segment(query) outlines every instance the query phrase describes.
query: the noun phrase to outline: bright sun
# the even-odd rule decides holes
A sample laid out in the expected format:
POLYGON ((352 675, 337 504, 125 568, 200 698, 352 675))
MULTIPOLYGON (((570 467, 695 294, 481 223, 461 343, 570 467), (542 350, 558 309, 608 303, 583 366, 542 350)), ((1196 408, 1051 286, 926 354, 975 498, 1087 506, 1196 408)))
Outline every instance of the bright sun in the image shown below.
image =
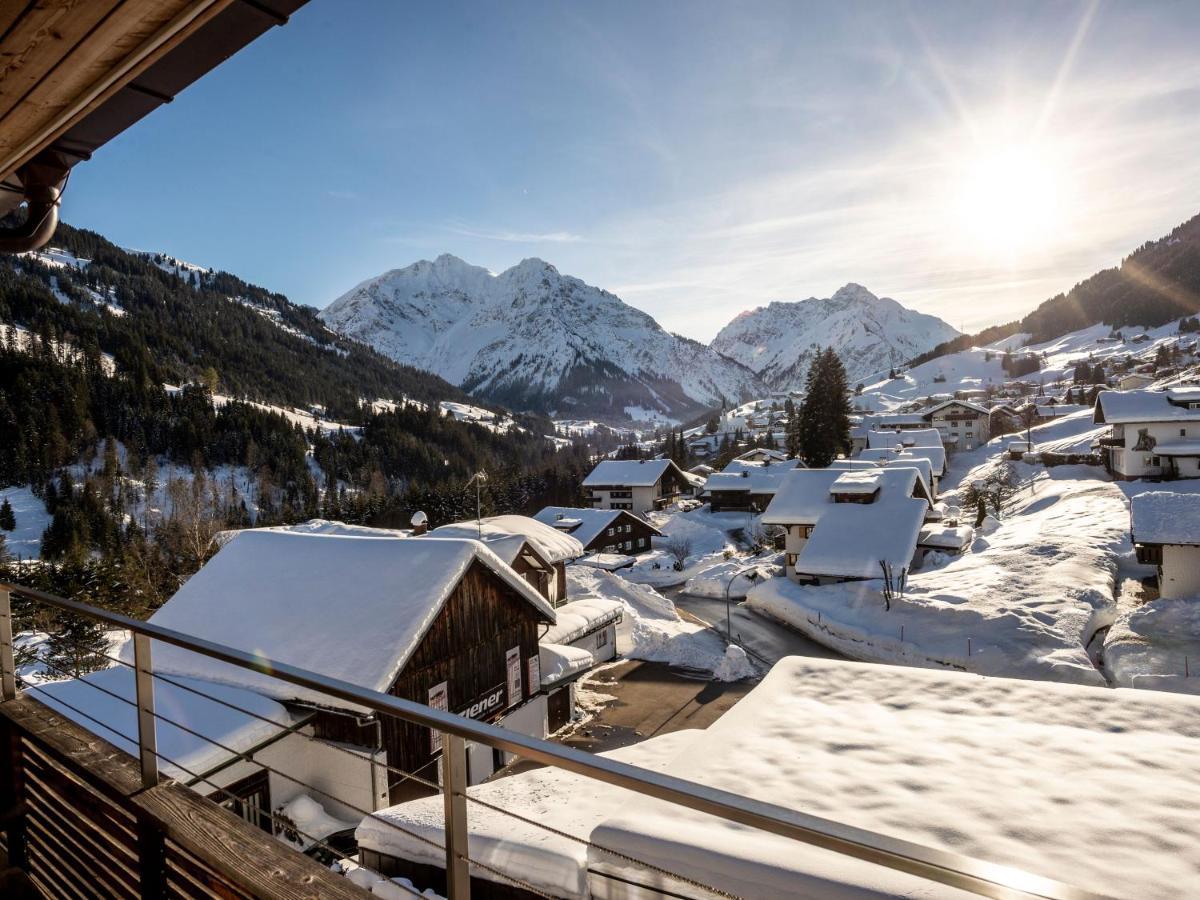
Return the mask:
POLYGON ((975 251, 996 261, 1016 262, 1045 245, 1064 225, 1060 201, 1064 172, 1052 153, 1032 145, 1010 145, 983 153, 962 166, 957 191, 958 216, 961 236, 967 238, 975 251))

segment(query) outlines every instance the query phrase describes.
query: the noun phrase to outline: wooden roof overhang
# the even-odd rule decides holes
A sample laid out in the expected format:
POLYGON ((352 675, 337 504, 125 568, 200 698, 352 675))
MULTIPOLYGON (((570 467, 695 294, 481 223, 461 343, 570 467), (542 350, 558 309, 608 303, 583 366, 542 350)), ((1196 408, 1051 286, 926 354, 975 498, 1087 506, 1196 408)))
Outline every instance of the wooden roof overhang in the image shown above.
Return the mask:
POLYGON ((50 238, 56 223, 58 194, 70 169, 120 133, 276 25, 281 25, 308 0, 0 0, 0 216, 29 200, 29 219, 45 214, 40 231, 29 222, 22 246, 17 234, 0 235, 0 250, 33 249, 50 238))

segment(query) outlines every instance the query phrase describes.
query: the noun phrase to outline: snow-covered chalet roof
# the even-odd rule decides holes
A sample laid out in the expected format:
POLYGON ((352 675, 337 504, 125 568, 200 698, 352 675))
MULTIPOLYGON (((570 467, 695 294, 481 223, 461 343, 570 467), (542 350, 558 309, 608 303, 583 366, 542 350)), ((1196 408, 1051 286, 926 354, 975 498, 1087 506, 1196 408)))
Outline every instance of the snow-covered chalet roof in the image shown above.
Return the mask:
MULTIPOLYGON (((233 754, 211 742, 215 741, 236 752, 242 753, 273 738, 293 726, 298 720, 284 705, 247 689, 186 677, 174 678, 189 691, 158 678, 153 686, 156 713, 205 737, 208 741, 161 719, 156 723, 157 749, 164 758, 159 765, 165 776, 187 783, 196 775, 202 775, 233 758, 233 754), (245 709, 263 718, 241 713, 218 701, 245 709), (206 699, 191 691, 198 691, 217 700, 206 699)), ((118 665, 79 678, 39 685, 30 695, 60 714, 135 757, 139 754, 135 680, 132 668, 118 665)))
POLYGON ((944 443, 942 433, 935 428, 924 428, 895 431, 874 429, 867 434, 869 448, 892 448, 899 445, 907 448, 916 447, 943 447, 944 443))
POLYGON ((873 494, 880 490, 882 483, 882 472, 877 469, 873 471, 868 470, 844 472, 839 475, 831 485, 829 490, 829 494, 860 495, 864 496, 873 494))
POLYGON ((877 414, 866 417, 865 422, 868 426, 883 428, 890 426, 920 426, 928 423, 923 412, 908 413, 877 414))
MULTIPOLYGON (((387 691, 470 566, 478 561, 547 621, 555 622, 554 608, 482 542, 435 538, 384 538, 249 530, 237 534, 149 620, 155 624, 303 668, 371 690, 387 691)), ((246 687, 275 698, 331 705, 335 702, 318 693, 155 641, 155 669, 246 687)))
POLYGON ((733 460, 724 470, 709 475, 705 485, 705 491, 743 491, 755 494, 774 494, 782 478, 789 472, 803 467, 802 463, 795 459, 786 459, 782 461, 768 463, 740 460, 733 460))
POLYGON ((1152 491, 1136 495, 1130 500, 1132 537, 1135 543, 1150 544, 1172 544, 1200 546, 1200 496, 1166 491, 1152 491))
POLYGON ((945 474, 947 465, 946 450, 942 447, 922 447, 918 446, 906 448, 904 455, 926 459, 930 462, 933 474, 940 478, 945 474))
POLYGON ((1162 391, 1139 390, 1127 391, 1102 391, 1098 394, 1094 414, 1094 422, 1098 424, 1129 424, 1155 422, 1190 421, 1200 421, 1200 389, 1193 388, 1162 391), (1194 409, 1190 404, 1198 404, 1194 409))
POLYGON ((949 406, 957 406, 986 415, 990 415, 990 410, 986 407, 978 403, 969 400, 961 399, 949 399, 934 405, 924 410, 922 414, 925 417, 929 417, 941 410, 949 406))
POLYGON ((596 630, 622 618, 624 605, 621 601, 588 596, 563 604, 555 609, 557 620, 544 634, 539 636, 539 643, 568 644, 596 630))
MULTIPOLYGON (((932 498, 932 486, 933 464, 929 458, 911 453, 905 452, 886 461, 883 466, 890 468, 908 467, 915 468, 921 473, 921 477, 932 498)), ((933 452, 936 448, 924 448, 933 452)))
POLYGON ((625 515, 633 517, 650 529, 651 533, 661 536, 661 532, 648 523, 626 510, 611 510, 547 506, 532 517, 540 522, 565 532, 576 539, 585 547, 598 537, 618 519, 625 515))
POLYGON ((878 497, 871 503, 833 503, 823 510, 795 563, 795 569, 799 574, 849 578, 878 578, 882 576, 880 561, 886 561, 898 576, 900 569, 910 565, 926 512, 929 508, 928 501, 911 497, 912 484, 920 477, 916 469, 882 469, 885 478, 878 497))
POLYGON ((674 468, 679 471, 671 459, 657 459, 653 460, 602 460, 582 482, 584 487, 615 485, 638 487, 649 487, 655 485, 669 469, 674 468))
POLYGON ((552 564, 575 559, 584 554, 583 544, 576 538, 560 529, 531 517, 516 515, 503 515, 484 518, 478 522, 471 520, 441 526, 428 533, 435 537, 470 539, 480 539, 510 565, 526 540, 542 558, 552 564))

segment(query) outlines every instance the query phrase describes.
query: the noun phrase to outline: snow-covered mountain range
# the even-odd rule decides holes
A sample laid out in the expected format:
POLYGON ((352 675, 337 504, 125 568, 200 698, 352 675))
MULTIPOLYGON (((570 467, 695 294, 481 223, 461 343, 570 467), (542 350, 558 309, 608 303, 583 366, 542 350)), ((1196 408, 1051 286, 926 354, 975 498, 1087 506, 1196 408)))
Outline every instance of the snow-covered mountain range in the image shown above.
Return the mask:
POLYGON ((777 302, 742 313, 720 331, 710 346, 756 372, 770 387, 779 390, 802 389, 811 358, 818 348, 833 347, 842 359, 852 384, 901 364, 960 333, 940 318, 908 309, 890 298, 879 298, 860 285, 851 283, 838 290, 830 299, 812 298, 796 302, 777 302))
POLYGON ((753 372, 700 343, 665 331, 650 315, 629 306, 613 294, 562 274, 541 259, 528 259, 497 275, 445 253, 432 262, 423 260, 364 281, 323 309, 320 317, 335 331, 370 345, 395 360, 430 371, 476 395, 515 408, 578 417, 592 416, 610 421, 683 420, 724 402, 731 404, 763 394, 765 387, 753 372))

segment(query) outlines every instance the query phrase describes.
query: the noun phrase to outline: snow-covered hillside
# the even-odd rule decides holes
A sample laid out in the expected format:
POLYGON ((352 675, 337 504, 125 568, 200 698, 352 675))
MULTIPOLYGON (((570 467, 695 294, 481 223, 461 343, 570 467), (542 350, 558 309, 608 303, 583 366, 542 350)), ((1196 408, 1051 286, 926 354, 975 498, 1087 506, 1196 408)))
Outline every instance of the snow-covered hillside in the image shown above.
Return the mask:
POLYGON ((907 404, 961 391, 983 391, 1004 386, 1010 379, 1001 366, 1004 353, 1010 350, 1015 356, 1036 355, 1040 362, 1040 370, 1020 377, 1025 383, 1042 384, 1050 392, 1071 382, 1076 364, 1084 360, 1092 366, 1109 366, 1118 359, 1130 358, 1139 362, 1152 362, 1159 347, 1190 346, 1200 340, 1196 335, 1179 334, 1179 321, 1151 329, 1129 328, 1114 333, 1107 325, 1097 325, 1071 332, 1043 343, 1027 344, 1028 335, 1018 334, 987 345, 945 355, 902 371, 896 379, 883 378, 867 385, 862 396, 854 399, 857 407, 877 411, 890 411, 907 404))
POLYGON ((847 284, 828 299, 812 298, 796 302, 776 302, 743 313, 726 325, 712 342, 712 348, 757 372, 775 390, 801 390, 812 357, 818 348, 833 347, 845 365, 851 382, 860 381, 904 362, 959 334, 953 327, 937 317, 912 311, 891 298, 879 298, 858 284, 847 284))
POLYGON ((447 254, 366 280, 336 300, 320 316, 337 332, 364 342, 397 361, 431 371, 477 395, 518 408, 529 408, 573 418, 593 417, 613 421, 687 418, 723 401, 739 401, 764 393, 764 387, 752 372, 699 343, 665 332, 652 317, 625 304, 615 295, 558 272, 555 267, 539 259, 528 259, 498 275, 447 254))

